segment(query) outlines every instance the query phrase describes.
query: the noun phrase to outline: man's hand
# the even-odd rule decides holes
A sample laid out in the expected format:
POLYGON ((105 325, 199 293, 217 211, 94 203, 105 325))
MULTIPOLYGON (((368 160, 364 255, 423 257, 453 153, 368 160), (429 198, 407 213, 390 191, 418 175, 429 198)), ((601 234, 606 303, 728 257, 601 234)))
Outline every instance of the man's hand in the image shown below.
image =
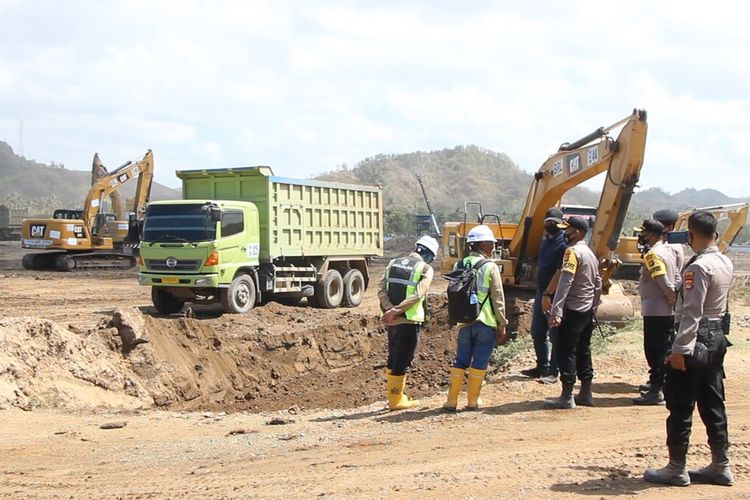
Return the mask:
POLYGON ((497 331, 496 340, 498 345, 503 345, 507 342, 508 336, 506 331, 505 326, 499 326, 497 327, 497 331))
POLYGON ((676 303, 676 299, 677 297, 676 293, 672 294, 668 294, 666 298, 667 301, 669 305, 673 307, 676 303))
POLYGON ((680 371, 687 371, 686 363, 684 355, 674 353, 667 356, 665 360, 665 364, 669 364, 673 369, 680 371))
POLYGON ((549 314, 551 310, 552 305, 552 301, 550 297, 547 295, 542 295, 542 302, 541 307, 542 311, 546 314, 549 314))
POLYGON ((381 321, 384 325, 389 326, 393 326, 395 323, 398 317, 401 313, 397 308, 391 308, 382 315, 381 321))
POLYGON ((561 323, 562 318, 559 316, 551 316, 549 320, 549 326, 552 327, 558 327, 561 323))

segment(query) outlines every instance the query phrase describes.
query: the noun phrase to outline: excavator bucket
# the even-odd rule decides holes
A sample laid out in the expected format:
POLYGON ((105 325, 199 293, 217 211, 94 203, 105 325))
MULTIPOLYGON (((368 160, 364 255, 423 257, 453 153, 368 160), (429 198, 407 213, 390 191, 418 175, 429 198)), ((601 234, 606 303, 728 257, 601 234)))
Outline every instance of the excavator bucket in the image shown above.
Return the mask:
POLYGON ((621 326, 625 324, 627 318, 635 316, 635 309, 632 301, 626 294, 623 288, 618 282, 611 282, 608 295, 602 295, 601 302, 597 310, 597 320, 601 323, 606 323, 621 326))

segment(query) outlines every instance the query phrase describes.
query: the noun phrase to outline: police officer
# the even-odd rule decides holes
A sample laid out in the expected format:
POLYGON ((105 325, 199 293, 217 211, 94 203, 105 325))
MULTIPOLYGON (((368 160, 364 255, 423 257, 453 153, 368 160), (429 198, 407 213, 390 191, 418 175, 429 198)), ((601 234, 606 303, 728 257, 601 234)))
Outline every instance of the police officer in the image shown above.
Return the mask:
POLYGON ((531 334, 536 357, 536 367, 522 370, 521 374, 531 378, 541 378, 552 383, 556 382, 558 374, 558 368, 555 353, 556 336, 557 332, 555 328, 550 329, 547 317, 543 308, 543 295, 552 282, 555 275, 561 268, 564 254, 566 248, 563 231, 557 225, 563 222, 563 213, 558 207, 552 207, 545 212, 544 227, 545 232, 537 260, 537 275, 538 285, 532 309, 531 334), (550 345, 552 352, 550 356, 550 345))
MULTIPOLYGON (((455 412, 465 373, 468 371, 467 395, 467 410, 477 410, 482 403, 480 397, 481 387, 495 343, 504 344, 507 339, 504 294, 500 270, 495 262, 487 261, 477 271, 477 303, 482 305, 477 320, 470 324, 459 324, 456 358, 451 373, 449 392, 443 409, 455 412)), ((467 241, 471 248, 471 252, 463 261, 463 268, 474 266, 479 260, 491 258, 495 247, 496 239, 492 229, 484 224, 471 229, 467 235, 467 241)))
POLYGON ((696 253, 686 266, 682 276, 682 289, 678 296, 675 312, 676 336, 667 360, 668 366, 664 392, 669 415, 667 419, 667 443, 669 454, 669 464, 661 469, 646 469, 644 479, 650 482, 673 485, 688 486, 691 481, 727 485, 733 485, 734 479, 729 467, 727 417, 724 404, 723 361, 727 345, 721 316, 726 307, 733 274, 733 264, 716 246, 716 218, 708 212, 699 211, 692 214, 688 220, 688 243, 696 253), (710 465, 698 470, 686 471, 686 462, 693 411, 696 404, 707 432, 712 458, 710 465))
POLYGON ((665 368, 664 363, 674 331, 674 323, 673 308, 676 298, 675 276, 676 272, 675 253, 662 241, 663 225, 655 219, 648 219, 643 221, 639 231, 638 240, 643 249, 643 260, 639 282, 639 291, 641 298, 641 311, 643 318, 643 343, 645 356, 650 370, 648 389, 639 397, 633 400, 635 405, 661 405, 664 401, 663 391, 665 368))
POLYGON ((380 282, 378 295, 382 314, 382 323, 387 326, 388 340, 388 354, 386 367, 388 400, 388 409, 393 410, 407 409, 417 405, 419 401, 411 400, 404 392, 406 371, 412 362, 418 342, 418 333, 426 315, 425 298, 433 278, 434 272, 430 264, 438 253, 439 245, 433 237, 423 236, 416 242, 415 251, 404 257, 397 258, 390 261, 383 278, 380 282))
POLYGON ((675 225, 680 216, 676 211, 668 209, 663 209, 653 213, 652 218, 660 222, 663 226, 663 230, 662 239, 668 248, 672 250, 675 256, 676 272, 677 281, 676 282, 676 287, 679 288, 681 281, 681 275, 684 262, 684 250, 682 244, 677 243, 671 244, 667 242, 667 234, 675 229, 675 225))
POLYGON ((575 408, 576 403, 586 406, 593 406, 591 387, 593 372, 590 342, 593 329, 593 318, 600 299, 602 283, 598 260, 584 239, 588 229, 588 222, 582 218, 573 216, 561 224, 560 228, 565 230, 564 236, 569 246, 565 251, 560 278, 553 298, 549 321, 550 327, 558 327, 556 348, 562 391, 560 397, 545 401, 545 407, 552 409, 566 409, 575 408), (581 382, 579 393, 574 398, 572 393, 577 374, 581 382))
MULTIPOLYGON (((652 217, 663 225, 662 240, 665 246, 672 251, 674 257, 675 267, 674 283, 676 291, 680 288, 682 278, 681 274, 684 263, 684 249, 681 243, 668 243, 667 238, 669 232, 674 230, 676 223, 679 218, 679 214, 675 211, 670 209, 663 209, 654 212, 652 217)), ((647 393, 651 391, 651 383, 649 381, 639 387, 641 393, 647 393)))

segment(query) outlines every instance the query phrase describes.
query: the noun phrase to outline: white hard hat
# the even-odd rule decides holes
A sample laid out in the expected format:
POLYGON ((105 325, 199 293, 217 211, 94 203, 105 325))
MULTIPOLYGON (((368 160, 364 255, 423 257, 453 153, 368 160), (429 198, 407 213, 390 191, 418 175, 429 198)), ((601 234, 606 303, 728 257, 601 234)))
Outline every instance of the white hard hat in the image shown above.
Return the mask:
POLYGON ((486 225, 478 225, 470 230, 467 236, 467 243, 484 242, 496 242, 496 238, 491 228, 486 225))
POLYGON ((439 245, 436 239, 430 236, 425 235, 420 238, 417 241, 415 245, 420 245, 432 252, 434 256, 438 256, 439 245))

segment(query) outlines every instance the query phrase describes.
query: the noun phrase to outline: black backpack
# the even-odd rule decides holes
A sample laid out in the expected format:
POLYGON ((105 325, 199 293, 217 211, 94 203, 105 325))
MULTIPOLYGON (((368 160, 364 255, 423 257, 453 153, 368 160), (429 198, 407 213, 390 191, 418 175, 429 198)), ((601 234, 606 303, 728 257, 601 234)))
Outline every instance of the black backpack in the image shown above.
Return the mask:
POLYGON ((486 259, 481 259, 470 267, 465 267, 464 261, 461 261, 455 270, 443 276, 450 282, 447 288, 448 307, 449 319, 449 324, 466 323, 473 323, 478 317, 482 308, 490 296, 489 291, 484 301, 480 304, 477 299, 478 292, 477 285, 478 270, 490 260, 486 259))

